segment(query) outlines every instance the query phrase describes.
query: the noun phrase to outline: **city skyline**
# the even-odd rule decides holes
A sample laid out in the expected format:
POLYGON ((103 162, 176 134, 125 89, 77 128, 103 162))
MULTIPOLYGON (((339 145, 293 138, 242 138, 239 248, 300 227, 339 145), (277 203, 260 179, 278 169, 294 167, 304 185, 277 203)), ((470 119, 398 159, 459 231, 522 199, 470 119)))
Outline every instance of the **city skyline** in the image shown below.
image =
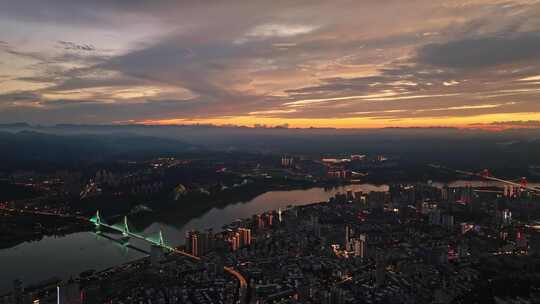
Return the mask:
POLYGON ((501 1, 495 0, 423 1, 338 1, 257 2, 236 1, 201 3, 190 1, 78 1, 29 0, 0 4, 0 24, 4 30, 0 37, 0 123, 26 122, 36 124, 78 123, 87 124, 175 124, 258 125, 301 127, 366 128, 399 127, 453 127, 498 130, 509 128, 536 128, 540 126, 540 44, 539 1, 527 0, 501 1))

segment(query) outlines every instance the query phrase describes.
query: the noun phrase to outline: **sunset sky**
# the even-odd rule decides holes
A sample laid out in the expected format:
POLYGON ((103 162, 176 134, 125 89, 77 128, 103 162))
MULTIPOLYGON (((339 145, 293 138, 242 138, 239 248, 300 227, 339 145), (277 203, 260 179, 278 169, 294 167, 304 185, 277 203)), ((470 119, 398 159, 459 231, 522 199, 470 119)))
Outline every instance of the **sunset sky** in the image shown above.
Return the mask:
POLYGON ((264 1, 68 0, 18 0, 0 1, 0 123, 23 122, 45 124, 68 123, 129 123, 172 124, 203 123, 249 125, 259 124, 310 127, 368 128, 398 126, 448 126, 469 127, 540 126, 540 1, 526 0, 437 0, 264 1))

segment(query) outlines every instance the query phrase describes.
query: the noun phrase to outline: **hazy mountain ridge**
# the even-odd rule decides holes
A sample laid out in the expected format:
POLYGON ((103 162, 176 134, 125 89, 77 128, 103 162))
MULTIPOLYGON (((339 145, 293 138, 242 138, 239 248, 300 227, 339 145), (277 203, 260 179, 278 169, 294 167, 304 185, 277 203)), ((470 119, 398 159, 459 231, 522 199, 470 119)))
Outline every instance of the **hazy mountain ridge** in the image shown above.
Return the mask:
POLYGON ((221 127, 203 125, 185 126, 107 125, 76 125, 32 126, 25 124, 0 125, 0 130, 6 131, 0 135, 0 147, 5 151, 3 159, 31 159, 50 160, 65 158, 64 160, 95 159, 120 156, 129 152, 130 156, 141 154, 159 155, 169 153, 180 153, 195 149, 219 151, 237 151, 282 154, 286 153, 297 154, 383 154, 398 158, 408 162, 419 163, 441 162, 460 167, 511 167, 515 166, 524 167, 530 164, 540 164, 540 130, 534 129, 493 132, 479 130, 444 128, 404 128, 368 129, 297 129, 275 128, 221 127))
POLYGON ((136 156, 145 154, 170 153, 184 152, 189 150, 198 149, 194 146, 175 140, 128 134, 85 134, 61 135, 31 131, 20 131, 15 133, 5 132, 0 132, 0 149, 2 153, 2 161, 17 160, 33 160, 57 162, 64 162, 86 160, 92 161, 121 156, 128 153, 132 156, 136 156))

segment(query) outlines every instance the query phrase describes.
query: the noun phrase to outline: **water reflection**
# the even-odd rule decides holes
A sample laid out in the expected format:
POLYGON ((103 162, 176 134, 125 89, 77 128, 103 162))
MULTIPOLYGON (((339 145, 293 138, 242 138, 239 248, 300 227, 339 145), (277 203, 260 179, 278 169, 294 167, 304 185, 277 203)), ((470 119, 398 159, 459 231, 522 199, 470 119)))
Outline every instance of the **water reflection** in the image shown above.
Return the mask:
POLYGON ((342 187, 324 189, 326 188, 315 188, 304 190, 276 191, 271 191, 258 196, 246 203, 241 202, 229 205, 224 208, 214 208, 199 217, 191 219, 180 227, 176 227, 160 222, 155 222, 143 232, 149 234, 157 233, 161 228, 166 236, 167 241, 174 245, 183 244, 185 232, 194 229, 200 230, 210 228, 221 231, 221 227, 232 222, 237 219, 246 218, 256 214, 271 210, 283 209, 290 205, 302 205, 317 202, 328 201, 329 198, 340 192, 346 192, 347 190, 367 192, 374 191, 388 191, 388 185, 383 185, 379 186, 368 184, 359 184, 342 187))

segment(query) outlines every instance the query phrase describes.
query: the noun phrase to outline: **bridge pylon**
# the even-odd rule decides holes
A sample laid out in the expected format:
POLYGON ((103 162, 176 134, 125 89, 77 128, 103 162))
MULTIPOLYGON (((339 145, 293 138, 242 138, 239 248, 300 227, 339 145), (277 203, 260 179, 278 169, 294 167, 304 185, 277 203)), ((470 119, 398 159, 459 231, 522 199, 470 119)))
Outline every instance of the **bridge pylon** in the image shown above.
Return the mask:
POLYGON ((90 220, 92 222, 98 227, 101 226, 102 223, 100 215, 99 210, 97 210, 94 216, 91 217, 90 220))
POLYGON ((163 235, 162 231, 160 228, 159 235, 159 244, 160 246, 164 246, 165 244, 164 238, 163 235))
POLYGON ((124 216, 124 220, 123 224, 122 235, 124 238, 128 238, 130 235, 130 233, 128 223, 127 216, 124 216))

